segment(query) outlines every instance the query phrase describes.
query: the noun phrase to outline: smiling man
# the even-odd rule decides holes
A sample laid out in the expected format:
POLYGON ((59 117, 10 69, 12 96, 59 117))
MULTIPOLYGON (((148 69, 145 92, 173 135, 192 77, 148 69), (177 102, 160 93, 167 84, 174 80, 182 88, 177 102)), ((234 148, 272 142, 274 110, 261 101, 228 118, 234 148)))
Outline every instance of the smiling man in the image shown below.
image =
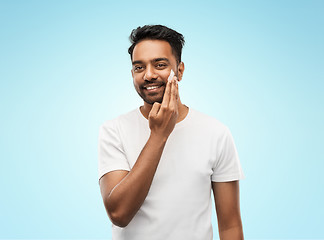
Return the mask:
POLYGON ((218 221, 220 239, 244 239, 240 214, 239 191, 239 180, 243 178, 243 174, 234 142, 228 127, 214 118, 206 115, 181 103, 178 82, 182 80, 185 68, 181 56, 184 39, 180 33, 161 25, 147 25, 133 30, 130 37, 132 44, 128 50, 132 63, 132 74, 134 87, 143 101, 143 106, 106 122, 100 127, 99 140, 99 184, 105 208, 112 223, 113 240, 180 240, 184 239, 199 240, 213 240, 211 217, 212 210, 211 191, 213 190, 218 221))

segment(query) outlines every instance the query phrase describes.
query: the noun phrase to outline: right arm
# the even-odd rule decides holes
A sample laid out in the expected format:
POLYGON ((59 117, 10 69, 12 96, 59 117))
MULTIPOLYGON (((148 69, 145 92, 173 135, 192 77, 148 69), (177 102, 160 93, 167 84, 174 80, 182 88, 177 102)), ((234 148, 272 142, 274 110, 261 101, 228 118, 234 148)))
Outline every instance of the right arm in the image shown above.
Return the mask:
POLYGON ((104 204, 109 217, 113 224, 122 227, 127 226, 142 205, 148 193, 163 151, 164 147, 169 136, 173 130, 178 116, 178 110, 177 106, 178 94, 177 84, 175 80, 171 83, 168 82, 165 91, 162 104, 154 103, 148 117, 151 133, 149 138, 139 156, 131 171, 118 170, 107 173, 100 180, 100 189, 104 204))

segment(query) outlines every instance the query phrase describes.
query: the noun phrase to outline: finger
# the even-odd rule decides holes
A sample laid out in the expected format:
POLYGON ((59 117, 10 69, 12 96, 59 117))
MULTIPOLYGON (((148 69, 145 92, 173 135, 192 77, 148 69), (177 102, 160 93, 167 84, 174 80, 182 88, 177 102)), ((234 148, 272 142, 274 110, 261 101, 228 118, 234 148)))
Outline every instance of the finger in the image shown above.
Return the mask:
POLYGON ((178 84, 179 82, 177 78, 176 80, 177 93, 176 100, 177 98, 177 102, 179 102, 179 85, 178 84))
POLYGON ((170 103, 169 105, 173 107, 175 108, 173 109, 177 109, 177 97, 178 93, 177 82, 176 77, 174 77, 172 83, 172 87, 171 94, 170 103))
POLYGON ((168 80, 167 83, 163 98, 161 106, 163 108, 167 108, 169 104, 171 92, 171 88, 172 82, 171 80, 171 84, 168 80))
POLYGON ((161 106, 161 104, 157 102, 154 102, 153 106, 149 114, 149 117, 153 116, 154 117, 156 116, 159 111, 159 110, 161 106))
POLYGON ((179 101, 180 97, 179 99, 179 87, 178 83, 179 83, 177 76, 175 82, 176 80, 176 102, 178 106, 179 101))

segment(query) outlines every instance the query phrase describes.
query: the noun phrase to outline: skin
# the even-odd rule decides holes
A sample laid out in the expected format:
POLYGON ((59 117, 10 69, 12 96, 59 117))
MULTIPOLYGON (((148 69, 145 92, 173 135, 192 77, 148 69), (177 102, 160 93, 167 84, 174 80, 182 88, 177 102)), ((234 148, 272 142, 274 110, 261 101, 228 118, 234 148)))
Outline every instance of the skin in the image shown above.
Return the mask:
MULTIPOLYGON (((131 171, 118 170, 107 173, 100 180, 100 188, 104 204, 108 215, 111 221, 116 225, 122 227, 126 227, 140 208, 144 201, 148 193, 167 140, 174 128, 175 124, 183 120, 188 115, 188 107, 181 103, 179 95, 178 81, 182 80, 184 70, 184 66, 183 62, 178 64, 169 43, 165 41, 157 40, 142 40, 134 48, 132 59, 132 69, 133 83, 136 90, 145 103, 139 108, 144 117, 148 119, 151 132, 148 139, 131 171), (154 91, 148 91, 142 87, 149 85, 158 85, 162 87, 154 91), (175 76, 169 83, 168 79, 171 69, 175 72, 175 76)), ((243 239, 243 232, 240 214, 239 193, 239 184, 237 180, 232 182, 211 183, 215 199, 215 203, 217 214, 220 239, 227 240, 243 239)))
MULTIPOLYGON (((148 117, 153 105, 147 102, 157 102, 161 104, 165 90, 165 86, 170 73, 171 69, 175 72, 175 78, 176 82, 181 81, 185 67, 183 61, 178 65, 175 57, 172 52, 172 49, 169 43, 165 41, 155 40, 143 40, 136 45, 133 52, 132 63, 133 66, 131 71, 133 79, 133 83, 136 91, 144 101, 144 105, 140 109, 144 117, 148 119, 148 117), (150 93, 142 88, 144 85, 165 84, 155 93, 150 93), (156 61, 160 59, 164 60, 156 61)), ((182 121, 188 113, 188 107, 187 107, 181 103, 180 97, 178 97, 177 105, 179 112, 179 117, 176 122, 182 121)), ((178 89, 177 94, 179 95, 178 89)))

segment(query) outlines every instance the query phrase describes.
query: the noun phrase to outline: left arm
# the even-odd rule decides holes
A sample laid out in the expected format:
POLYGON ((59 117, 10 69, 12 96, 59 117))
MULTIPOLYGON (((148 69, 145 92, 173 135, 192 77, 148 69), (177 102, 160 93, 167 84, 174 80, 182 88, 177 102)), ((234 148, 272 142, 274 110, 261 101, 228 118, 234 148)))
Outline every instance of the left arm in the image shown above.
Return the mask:
POLYGON ((230 182, 212 182, 212 187, 214 195, 217 217, 218 221, 218 225, 220 240, 243 240, 244 238, 243 234, 243 230, 240 212, 239 189, 239 181, 232 181, 230 182))

